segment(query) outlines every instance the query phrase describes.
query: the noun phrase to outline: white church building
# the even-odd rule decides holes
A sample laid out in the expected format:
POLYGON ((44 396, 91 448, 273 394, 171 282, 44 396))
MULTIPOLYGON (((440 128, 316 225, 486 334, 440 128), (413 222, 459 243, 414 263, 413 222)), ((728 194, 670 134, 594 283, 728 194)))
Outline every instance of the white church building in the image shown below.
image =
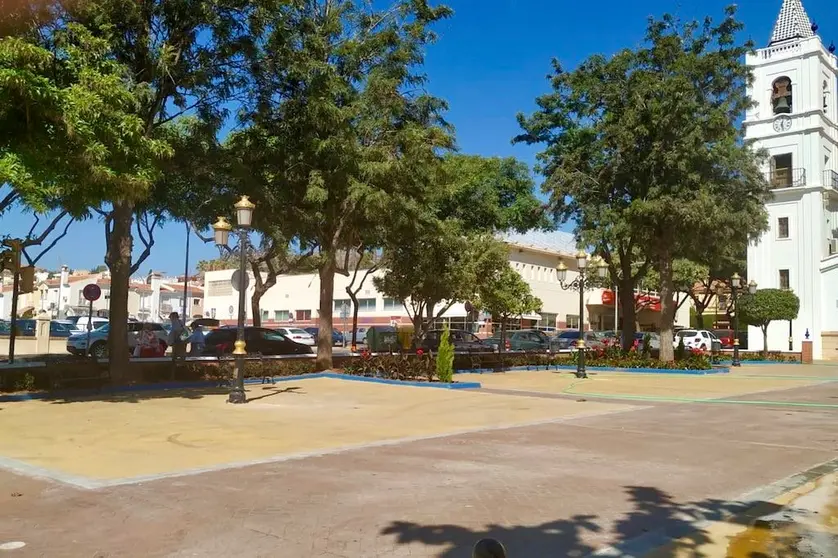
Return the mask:
MULTIPOLYGON (((749 93, 757 105, 748 112, 744 121, 746 137, 769 154, 765 172, 773 190, 773 199, 768 203, 769 229, 748 251, 748 280, 755 280, 760 288, 789 288, 800 297, 801 312, 789 328, 789 322, 773 322, 768 331, 768 349, 788 350, 790 332, 794 351, 800 351, 804 338, 813 341, 813 359, 838 359, 838 96, 838 60, 834 54, 835 46, 824 47, 800 0, 784 0, 769 44, 746 58, 755 78, 749 93)), ((757 327, 749 330, 749 349, 757 350, 763 347, 762 335, 757 327)))

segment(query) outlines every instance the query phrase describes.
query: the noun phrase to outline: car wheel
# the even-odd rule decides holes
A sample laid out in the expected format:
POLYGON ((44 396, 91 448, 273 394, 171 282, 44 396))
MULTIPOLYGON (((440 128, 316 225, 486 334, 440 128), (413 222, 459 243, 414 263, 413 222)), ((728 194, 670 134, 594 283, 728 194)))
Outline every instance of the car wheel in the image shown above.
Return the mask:
POLYGON ((105 342, 100 341, 93 344, 90 348, 90 355, 97 359, 103 359, 108 357, 108 348, 105 342))

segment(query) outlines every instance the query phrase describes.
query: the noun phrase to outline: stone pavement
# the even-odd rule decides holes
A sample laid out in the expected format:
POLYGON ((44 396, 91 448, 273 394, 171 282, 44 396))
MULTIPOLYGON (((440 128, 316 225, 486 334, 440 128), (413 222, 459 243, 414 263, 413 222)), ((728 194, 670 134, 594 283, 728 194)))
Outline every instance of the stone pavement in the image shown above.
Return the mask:
MULTIPOLYGON (((99 488, 90 490, 0 470, 0 544, 22 541, 24 548, 0 552, 0 556, 137 556, 344 557, 349 558, 418 557, 469 558, 469 547, 482 536, 502 538, 513 558, 584 556, 611 546, 616 547, 662 529, 673 533, 696 527, 709 540, 714 536, 707 527, 694 525, 690 517, 696 508, 720 520, 726 511, 737 511, 743 495, 799 472, 834 459, 838 445, 838 413, 835 408, 740 404, 725 405, 611 401, 624 408, 588 414, 580 409, 603 404, 575 398, 443 393, 447 396, 470 396, 511 405, 574 405, 576 410, 559 421, 505 428, 495 427, 476 431, 414 440, 298 459, 99 488)), ((786 390, 770 392, 772 401, 838 403, 838 381, 802 387, 793 379, 786 390)), ((76 448, 92 461, 118 436, 120 412, 129 420, 147 401, 140 403, 112 403, 110 431, 104 442, 88 438, 76 448)), ((434 422, 433 405, 423 403, 403 411, 411 425, 434 422)), ((44 429, 29 437, 25 425, 17 422, 13 434, 43 443, 44 429)), ((760 495, 765 515, 778 512, 782 503, 760 495)), ((707 557, 724 556, 736 533, 707 557)), ((286 424, 285 431, 308 431, 306 424, 286 424)), ((16 404, 0 404, 0 417, 11 411, 16 404)), ((457 421, 476 411, 466 403, 457 421)), ((737 391, 737 398, 765 398, 765 394, 747 395, 737 391)), ((400 420, 396 404, 387 420, 400 420)), ((242 416, 264 411, 236 410, 242 416)))

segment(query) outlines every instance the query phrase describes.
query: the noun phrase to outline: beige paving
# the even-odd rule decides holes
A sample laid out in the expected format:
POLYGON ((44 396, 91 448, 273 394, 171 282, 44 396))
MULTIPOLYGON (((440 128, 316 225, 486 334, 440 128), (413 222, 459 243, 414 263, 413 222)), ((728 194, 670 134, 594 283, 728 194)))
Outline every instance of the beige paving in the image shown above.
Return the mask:
MULTIPOLYGON (((618 373, 598 373, 587 379, 579 380, 567 372, 557 373, 543 371, 533 372, 513 372, 501 374, 466 374, 458 378, 462 381, 478 381, 486 388, 552 393, 641 396, 700 399, 711 398, 725 398, 747 394, 815 385, 826 380, 817 378, 802 377, 780 376, 779 370, 766 374, 759 375, 763 367, 752 366, 730 374, 702 375, 679 375, 618 373)), ((811 367, 804 367, 811 372, 811 367)))
POLYGON ((94 479, 114 479, 166 473, 308 452, 328 451, 341 447, 538 422, 638 408, 621 405, 592 402, 582 403, 505 395, 381 385, 326 379, 311 379, 248 388, 249 398, 264 397, 239 407, 225 403, 226 395, 215 391, 198 398, 195 392, 156 394, 144 399, 83 400, 66 403, 31 401, 1 405, 0 456, 47 469, 94 479))

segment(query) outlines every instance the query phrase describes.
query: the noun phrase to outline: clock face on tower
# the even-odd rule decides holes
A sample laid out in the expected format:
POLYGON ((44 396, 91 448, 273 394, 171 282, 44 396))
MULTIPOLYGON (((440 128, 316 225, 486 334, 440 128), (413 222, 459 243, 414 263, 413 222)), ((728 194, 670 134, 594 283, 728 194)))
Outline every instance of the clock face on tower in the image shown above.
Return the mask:
POLYGON ((782 115, 774 120, 773 127, 776 132, 784 132, 789 131, 792 125, 792 122, 790 117, 786 115, 782 115))

